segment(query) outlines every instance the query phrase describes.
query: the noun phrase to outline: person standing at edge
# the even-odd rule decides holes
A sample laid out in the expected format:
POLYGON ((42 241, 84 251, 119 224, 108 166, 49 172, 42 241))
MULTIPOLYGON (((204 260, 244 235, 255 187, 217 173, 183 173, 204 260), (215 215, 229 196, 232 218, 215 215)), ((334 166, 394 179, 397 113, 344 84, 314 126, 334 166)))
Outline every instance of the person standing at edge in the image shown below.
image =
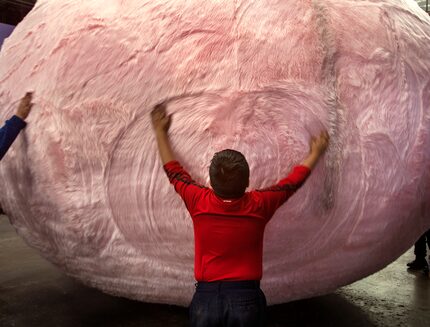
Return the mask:
MULTIPOLYGON (((3 158, 21 130, 26 126, 25 120, 29 114, 32 106, 31 99, 32 101, 32 93, 27 92, 25 96, 21 100, 15 115, 5 122, 5 124, 0 130, 0 161, 3 158)), ((3 211, 0 203, 0 214, 3 214, 3 211)))
POLYGON ((302 186, 328 145, 329 137, 327 132, 323 132, 316 138, 312 137, 309 154, 300 165, 294 167, 290 174, 275 185, 265 189, 244 192, 249 185, 249 167, 245 158, 240 152, 229 149, 214 153, 209 170, 211 189, 196 183, 175 158, 171 148, 168 133, 172 117, 166 114, 166 105, 162 103, 155 106, 151 113, 151 118, 160 156, 170 182, 183 200, 191 216, 194 228, 195 250, 194 272, 196 281, 196 290, 189 308, 191 326, 196 327, 236 326, 241 327, 264 326, 266 313, 266 298, 259 285, 262 277, 263 238, 265 226, 278 208, 302 186))
MULTIPOLYGON (((412 261, 406 264, 409 270, 416 271, 423 270, 425 274, 429 274, 429 265, 426 259, 427 250, 426 247, 426 242, 430 250, 430 230, 428 230, 418 239, 414 246, 414 248, 415 260, 412 261)), ((429 257, 429 262, 430 260, 430 255, 429 257)))
POLYGON ((27 118, 31 110, 33 104, 31 103, 32 97, 32 93, 28 92, 21 100, 17 110, 15 114, 10 119, 6 121, 4 126, 0 130, 0 160, 2 159, 20 132, 26 125, 25 119, 27 118))

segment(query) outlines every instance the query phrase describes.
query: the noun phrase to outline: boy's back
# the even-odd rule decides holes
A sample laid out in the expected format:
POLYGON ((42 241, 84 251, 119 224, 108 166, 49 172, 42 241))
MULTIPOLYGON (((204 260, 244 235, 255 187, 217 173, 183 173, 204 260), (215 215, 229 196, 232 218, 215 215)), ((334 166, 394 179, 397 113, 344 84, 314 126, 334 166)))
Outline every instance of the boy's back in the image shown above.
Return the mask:
POLYGON ((171 161, 164 166, 167 175, 177 191, 184 201, 193 221, 195 241, 195 277, 196 281, 243 280, 260 280, 262 276, 262 261, 264 228, 278 207, 284 203, 304 182, 310 173, 310 169, 303 166, 296 166, 291 174, 286 178, 270 188, 248 192, 236 199, 223 199, 217 196, 212 189, 197 184, 177 161, 171 161))

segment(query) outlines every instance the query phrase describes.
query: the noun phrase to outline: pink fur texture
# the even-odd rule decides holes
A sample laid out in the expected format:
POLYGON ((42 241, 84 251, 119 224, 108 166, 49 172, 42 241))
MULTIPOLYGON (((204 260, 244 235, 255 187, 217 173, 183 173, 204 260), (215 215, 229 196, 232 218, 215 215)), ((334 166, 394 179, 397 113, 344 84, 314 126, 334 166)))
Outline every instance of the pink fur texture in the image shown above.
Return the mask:
POLYGON ((267 187, 286 175, 307 153, 310 136, 327 127, 333 142, 303 188, 281 207, 266 228, 263 287, 271 304, 323 294, 375 272, 403 254, 430 225, 430 18, 411 0, 378 1, 210 0, 131 0, 77 1, 40 0, 3 46, 0 56, 0 119, 7 119, 14 111, 20 97, 28 90, 35 90, 35 105, 29 123, 0 165, 0 202, 19 234, 46 258, 72 276, 105 292, 151 302, 188 305, 193 292, 193 230, 187 210, 168 182, 159 160, 148 114, 154 104, 167 99, 168 109, 173 115, 171 137, 176 155, 198 182, 208 184, 208 165, 214 152, 229 147, 245 153, 251 168, 250 188, 267 187))

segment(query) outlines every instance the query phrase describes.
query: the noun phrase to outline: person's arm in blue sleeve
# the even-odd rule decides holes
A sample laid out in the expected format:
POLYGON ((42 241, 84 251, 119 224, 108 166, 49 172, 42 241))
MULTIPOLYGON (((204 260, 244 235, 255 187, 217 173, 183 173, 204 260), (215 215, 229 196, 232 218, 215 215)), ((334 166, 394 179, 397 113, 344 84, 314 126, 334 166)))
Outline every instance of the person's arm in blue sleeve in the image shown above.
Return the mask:
POLYGON ((26 126, 26 122, 24 120, 28 115, 31 109, 32 103, 31 104, 32 94, 28 92, 21 100, 19 106, 15 115, 11 119, 7 120, 4 126, 0 130, 0 160, 2 159, 18 135, 21 130, 26 126))
POLYGON ((11 119, 7 120, 4 126, 0 130, 0 160, 2 159, 16 138, 21 130, 27 125, 22 119, 15 115, 11 119))

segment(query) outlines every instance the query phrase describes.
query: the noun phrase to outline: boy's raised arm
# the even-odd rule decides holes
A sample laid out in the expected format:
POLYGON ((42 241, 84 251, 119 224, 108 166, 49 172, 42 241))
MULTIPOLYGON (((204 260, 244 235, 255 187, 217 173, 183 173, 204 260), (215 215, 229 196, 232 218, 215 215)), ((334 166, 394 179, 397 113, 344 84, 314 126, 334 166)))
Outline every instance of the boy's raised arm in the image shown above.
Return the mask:
POLYGON ((155 106, 151 113, 151 118, 161 160, 164 166, 168 162, 176 160, 175 159, 170 143, 168 135, 168 130, 170 126, 171 122, 171 115, 167 115, 166 111, 166 107, 164 103, 162 103, 155 106))
POLYGON ((260 207, 265 211, 266 216, 271 217, 280 206, 287 201, 289 197, 293 195, 304 183, 317 163, 319 159, 325 151, 329 142, 329 135, 325 130, 317 137, 312 137, 309 145, 310 149, 307 156, 299 165, 295 166, 288 176, 272 186, 265 189, 256 190, 257 194, 262 200, 263 205, 260 207))

